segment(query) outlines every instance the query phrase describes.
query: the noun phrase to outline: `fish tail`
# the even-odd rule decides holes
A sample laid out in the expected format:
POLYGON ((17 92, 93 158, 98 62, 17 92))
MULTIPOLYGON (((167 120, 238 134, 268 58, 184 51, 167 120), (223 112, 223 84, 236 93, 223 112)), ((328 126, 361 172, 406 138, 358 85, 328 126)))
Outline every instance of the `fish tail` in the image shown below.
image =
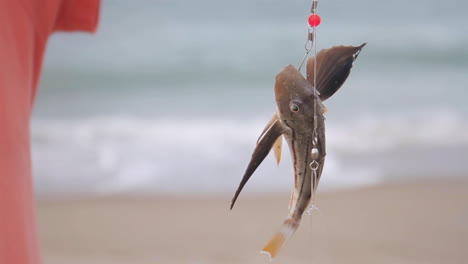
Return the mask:
POLYGON ((280 229, 266 245, 262 250, 261 253, 267 254, 270 258, 275 258, 282 247, 285 243, 294 233, 297 229, 299 225, 299 222, 291 218, 288 218, 283 224, 280 229))

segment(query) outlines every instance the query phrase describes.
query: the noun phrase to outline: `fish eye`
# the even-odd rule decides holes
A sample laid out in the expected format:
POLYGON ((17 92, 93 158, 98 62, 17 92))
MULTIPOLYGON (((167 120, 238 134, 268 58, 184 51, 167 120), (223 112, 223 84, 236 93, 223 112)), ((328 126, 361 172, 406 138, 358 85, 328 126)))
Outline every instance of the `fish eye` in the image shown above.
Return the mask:
POLYGON ((293 112, 298 112, 299 111, 299 107, 295 104, 293 102, 290 106, 290 110, 293 112))

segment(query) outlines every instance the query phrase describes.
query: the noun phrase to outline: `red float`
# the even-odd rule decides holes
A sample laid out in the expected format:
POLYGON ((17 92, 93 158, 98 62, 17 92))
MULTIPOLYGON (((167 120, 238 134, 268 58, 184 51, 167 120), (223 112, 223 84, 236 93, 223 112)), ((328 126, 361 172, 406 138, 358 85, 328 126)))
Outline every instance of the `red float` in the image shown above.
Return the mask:
POLYGON ((308 19, 308 23, 310 27, 315 27, 319 25, 320 25, 321 21, 321 17, 319 15, 315 14, 311 14, 308 19))

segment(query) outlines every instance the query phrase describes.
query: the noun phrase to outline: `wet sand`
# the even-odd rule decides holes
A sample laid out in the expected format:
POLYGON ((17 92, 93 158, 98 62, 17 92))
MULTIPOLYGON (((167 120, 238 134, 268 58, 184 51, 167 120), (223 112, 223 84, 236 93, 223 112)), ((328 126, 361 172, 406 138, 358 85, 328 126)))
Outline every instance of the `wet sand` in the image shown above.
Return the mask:
MULTIPOLYGON (((260 255, 259 251, 281 224, 287 213, 289 194, 265 194, 249 195, 246 191, 239 199, 233 211, 228 210, 231 196, 191 197, 107 197, 57 200, 43 199, 38 202, 38 217, 44 260, 44 264, 113 264, 130 263, 134 264, 159 263, 167 264, 184 263, 190 264, 215 263, 268 263, 266 256, 260 255)), ((386 264, 425 263, 468 263, 468 181, 445 182, 441 181, 426 183, 403 183, 318 194, 317 201, 320 212, 315 211, 311 218, 305 214, 300 228, 283 249, 273 263, 299 264, 304 263, 382 263, 386 264)))

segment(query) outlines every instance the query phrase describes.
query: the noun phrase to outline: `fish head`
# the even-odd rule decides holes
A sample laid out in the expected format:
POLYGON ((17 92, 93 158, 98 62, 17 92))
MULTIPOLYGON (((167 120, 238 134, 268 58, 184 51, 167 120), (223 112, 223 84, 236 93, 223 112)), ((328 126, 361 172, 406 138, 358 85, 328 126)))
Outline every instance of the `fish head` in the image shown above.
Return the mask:
POLYGON ((277 111, 280 119, 286 126, 292 130, 299 130, 305 133, 311 132, 313 128, 313 123, 315 112, 320 109, 321 105, 318 98, 318 95, 314 95, 314 90, 312 86, 293 65, 288 65, 280 71, 280 73, 276 76, 275 89, 275 95, 277 106, 277 111))

